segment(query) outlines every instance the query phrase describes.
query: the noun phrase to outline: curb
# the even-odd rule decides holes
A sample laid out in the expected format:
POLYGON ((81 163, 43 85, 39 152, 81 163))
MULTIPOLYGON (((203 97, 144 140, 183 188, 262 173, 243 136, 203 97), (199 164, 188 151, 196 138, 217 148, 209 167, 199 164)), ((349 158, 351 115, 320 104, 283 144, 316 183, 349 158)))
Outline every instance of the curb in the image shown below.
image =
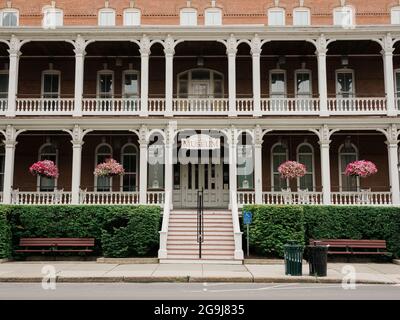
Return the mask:
POLYGON ((120 264, 118 265, 127 264, 159 264, 159 259, 157 258, 107 258, 101 257, 96 260, 97 263, 102 264, 120 264))

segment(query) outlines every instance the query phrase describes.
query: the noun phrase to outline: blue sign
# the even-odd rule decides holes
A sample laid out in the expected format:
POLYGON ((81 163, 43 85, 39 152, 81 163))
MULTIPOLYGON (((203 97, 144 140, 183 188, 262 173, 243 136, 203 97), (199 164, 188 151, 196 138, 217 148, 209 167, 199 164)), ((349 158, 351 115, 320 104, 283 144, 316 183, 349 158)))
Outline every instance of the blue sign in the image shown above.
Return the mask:
POLYGON ((253 216, 252 212, 248 211, 245 211, 243 214, 243 220, 245 225, 248 225, 252 223, 252 220, 253 216))

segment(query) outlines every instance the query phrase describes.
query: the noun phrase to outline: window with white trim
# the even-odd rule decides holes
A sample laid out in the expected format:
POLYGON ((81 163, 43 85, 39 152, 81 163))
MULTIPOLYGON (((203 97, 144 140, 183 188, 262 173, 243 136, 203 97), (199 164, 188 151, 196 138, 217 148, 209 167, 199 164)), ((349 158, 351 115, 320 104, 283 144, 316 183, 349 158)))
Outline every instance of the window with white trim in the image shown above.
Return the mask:
POLYGON ((355 176, 347 176, 345 173, 347 165, 350 163, 358 160, 358 151, 355 145, 351 144, 347 146, 346 144, 342 144, 339 148, 339 169, 340 187, 340 191, 347 192, 357 192, 359 184, 359 178, 355 176))
POLYGON ((116 22, 116 15, 115 10, 108 8, 103 9, 99 10, 98 17, 98 25, 101 26, 115 26, 116 22))
MULTIPOLYGON (((48 160, 53 161, 55 165, 58 165, 58 150, 52 143, 48 142, 46 143, 40 147, 39 152, 39 161, 48 160)), ((57 186, 57 179, 54 179, 38 176, 38 181, 39 191, 44 192, 54 192, 57 186)))
POLYGON ((310 10, 307 8, 295 8, 293 11, 293 25, 296 26, 307 26, 311 25, 311 17, 310 10))
POLYGON ((336 70, 336 91, 337 97, 342 98, 351 98, 355 96, 354 74, 354 71, 351 69, 338 69, 340 70, 336 70))
POLYGON ((42 24, 44 28, 53 28, 61 26, 63 26, 63 10, 57 8, 49 7, 45 7, 43 10, 43 20, 42 24))
POLYGON ((8 70, 1 70, 0 73, 0 99, 7 99, 8 97, 8 92, 9 78, 9 74, 8 70))
POLYGON ((185 8, 180 11, 180 25, 183 26, 197 26, 198 21, 197 23, 198 15, 197 10, 193 8, 185 8))
POLYGON ((127 192, 130 191, 137 191, 138 187, 138 174, 137 176, 138 168, 138 150, 137 146, 131 143, 128 143, 122 147, 121 152, 121 163, 125 170, 125 174, 121 178, 121 191, 127 192))
POLYGON ((282 178, 278 170, 279 166, 283 163, 288 161, 288 148, 283 143, 277 143, 272 146, 271 151, 271 163, 272 181, 271 179, 272 185, 272 191, 279 192, 283 189, 287 189, 289 184, 287 179, 282 179, 282 178))
POLYGON ((395 7, 391 9, 391 24, 398 25, 400 24, 400 7, 395 7))
POLYGON ((334 25, 339 26, 346 27, 350 27, 354 25, 355 24, 354 19, 354 11, 352 7, 348 6, 344 6, 344 7, 335 8, 333 14, 334 25))
POLYGON ((131 8, 129 9, 125 9, 123 15, 123 22, 124 26, 140 26, 141 24, 141 12, 139 9, 135 9, 131 8))
POLYGON ((298 146, 297 151, 297 161, 305 165, 306 167, 306 174, 302 177, 298 179, 298 188, 301 190, 314 191, 315 187, 314 166, 314 150, 312 146, 308 143, 303 143, 298 146))
POLYGON ((268 25, 271 26, 284 26, 285 24, 285 10, 281 8, 273 8, 268 10, 268 25))
POLYGON ((222 10, 218 8, 209 8, 205 10, 205 25, 208 26, 218 26, 222 25, 222 10))
POLYGON ((295 91, 296 97, 303 98, 311 98, 312 96, 312 88, 311 71, 306 69, 300 69, 295 71, 295 91))
POLYGON ((60 94, 60 75, 61 75, 60 71, 54 70, 47 70, 42 72, 42 97, 45 98, 59 98, 60 94))
POLYGON ((139 72, 134 70, 127 70, 123 72, 123 85, 122 89, 123 97, 126 98, 138 98, 140 89, 139 88, 139 72))
POLYGON ((270 97, 273 98, 285 98, 287 90, 286 85, 286 74, 285 70, 277 69, 275 70, 271 70, 270 73, 270 97))
POLYGON ((98 72, 97 81, 97 96, 100 98, 106 99, 108 98, 112 98, 114 93, 114 75, 113 71, 109 70, 102 70, 98 72))
MULTIPOLYGON (((113 153, 112 148, 109 144, 103 142, 99 145, 97 147, 95 151, 95 167, 99 164, 104 162, 108 159, 112 158, 113 153)), ((104 176, 100 177, 96 177, 95 175, 95 183, 94 190, 98 192, 107 192, 111 191, 112 179, 111 177, 106 177, 104 176)))
POLYGON ((6 27, 14 27, 19 25, 19 11, 15 9, 3 9, 5 10, 1 10, 1 26, 6 27))
POLYGON ((400 69, 396 69, 395 72, 395 90, 397 99, 399 99, 400 97, 400 69))

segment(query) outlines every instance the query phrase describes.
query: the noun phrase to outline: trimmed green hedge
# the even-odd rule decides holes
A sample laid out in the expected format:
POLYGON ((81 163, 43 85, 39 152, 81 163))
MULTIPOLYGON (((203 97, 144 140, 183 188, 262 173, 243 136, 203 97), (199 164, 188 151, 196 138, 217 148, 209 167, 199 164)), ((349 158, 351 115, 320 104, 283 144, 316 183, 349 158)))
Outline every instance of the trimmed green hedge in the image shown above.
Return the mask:
POLYGON ((161 208, 156 206, 0 206, 0 239, 3 233, 7 236, 9 229, 12 235, 12 248, 16 249, 19 243, 19 239, 23 237, 90 237, 96 239, 95 254, 111 257, 118 257, 139 256, 150 254, 158 244, 161 208), (1 218, 7 212, 7 225, 2 226, 1 218))
POLYGON ((9 211, 7 208, 1 208, 0 211, 0 259, 5 258, 10 258, 12 255, 12 237, 10 224, 8 222, 8 218, 7 218, 9 211))
POLYGON ((248 206, 244 208, 254 213, 254 221, 251 227, 250 239, 252 248, 258 253, 266 255, 272 254, 281 258, 283 254, 282 247, 284 241, 295 240, 306 243, 311 239, 329 238, 334 239, 379 239, 387 241, 388 250, 393 253, 395 257, 400 257, 400 207, 334 206, 248 206))

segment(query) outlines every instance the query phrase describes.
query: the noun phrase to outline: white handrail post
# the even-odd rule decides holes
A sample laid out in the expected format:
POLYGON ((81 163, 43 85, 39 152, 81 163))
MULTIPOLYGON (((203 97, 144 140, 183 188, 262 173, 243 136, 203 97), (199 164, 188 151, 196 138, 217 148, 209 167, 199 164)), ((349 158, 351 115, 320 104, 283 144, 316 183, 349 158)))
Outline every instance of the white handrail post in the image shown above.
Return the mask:
POLYGON ((232 218, 234 233, 234 241, 235 245, 234 258, 236 260, 242 260, 244 259, 244 255, 242 245, 242 240, 243 232, 240 231, 239 214, 237 199, 237 192, 232 190, 231 191, 231 202, 232 218))
POLYGON ((166 259, 167 257, 167 246, 168 228, 169 224, 170 208, 170 192, 166 190, 165 193, 165 201, 164 205, 163 214, 162 228, 160 232, 160 244, 158 254, 158 258, 161 259, 166 259))

